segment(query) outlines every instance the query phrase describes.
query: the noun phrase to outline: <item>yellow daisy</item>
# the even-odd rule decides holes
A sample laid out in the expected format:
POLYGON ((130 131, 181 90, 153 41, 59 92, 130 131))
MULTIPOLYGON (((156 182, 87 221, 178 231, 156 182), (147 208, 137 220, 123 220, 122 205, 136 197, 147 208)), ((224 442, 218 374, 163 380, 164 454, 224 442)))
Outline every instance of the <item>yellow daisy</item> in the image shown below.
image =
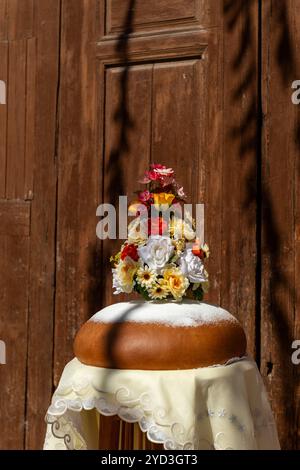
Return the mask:
POLYGON ((164 299, 168 296, 169 292, 168 286, 165 280, 163 279, 159 279, 155 284, 155 285, 150 288, 149 291, 149 295, 151 299, 156 300, 160 300, 164 299))
POLYGON ((141 267, 137 272, 137 280, 139 284, 146 288, 152 287, 155 283, 157 278, 155 271, 147 266, 143 267, 141 267))

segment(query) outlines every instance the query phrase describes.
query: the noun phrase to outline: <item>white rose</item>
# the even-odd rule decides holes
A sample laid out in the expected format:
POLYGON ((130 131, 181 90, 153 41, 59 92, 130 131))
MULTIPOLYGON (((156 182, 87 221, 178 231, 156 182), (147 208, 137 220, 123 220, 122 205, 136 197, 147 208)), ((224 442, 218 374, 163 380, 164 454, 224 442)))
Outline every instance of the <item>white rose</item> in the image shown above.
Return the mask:
POLYGON ((188 248, 181 256, 178 262, 182 272, 188 278, 190 282, 195 283, 202 283, 207 281, 207 274, 205 270, 204 266, 200 258, 194 255, 191 248, 188 248))
POLYGON ((156 235, 149 237, 147 244, 145 246, 138 248, 139 255, 146 264, 152 269, 156 270, 157 273, 160 273, 163 268, 165 267, 174 251, 174 247, 169 237, 156 235))

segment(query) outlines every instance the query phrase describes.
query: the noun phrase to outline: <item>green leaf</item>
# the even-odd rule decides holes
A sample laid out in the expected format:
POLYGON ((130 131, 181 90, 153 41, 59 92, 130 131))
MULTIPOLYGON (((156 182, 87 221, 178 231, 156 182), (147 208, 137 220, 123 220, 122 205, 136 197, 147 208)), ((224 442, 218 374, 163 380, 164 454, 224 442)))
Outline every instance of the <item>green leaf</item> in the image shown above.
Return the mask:
POLYGON ((136 281, 134 288, 135 291, 141 295, 146 300, 151 300, 151 299, 146 288, 142 286, 137 282, 136 281))
POLYGON ((194 291, 193 292, 194 298, 199 301, 202 301, 204 296, 204 293, 202 288, 201 286, 194 291))

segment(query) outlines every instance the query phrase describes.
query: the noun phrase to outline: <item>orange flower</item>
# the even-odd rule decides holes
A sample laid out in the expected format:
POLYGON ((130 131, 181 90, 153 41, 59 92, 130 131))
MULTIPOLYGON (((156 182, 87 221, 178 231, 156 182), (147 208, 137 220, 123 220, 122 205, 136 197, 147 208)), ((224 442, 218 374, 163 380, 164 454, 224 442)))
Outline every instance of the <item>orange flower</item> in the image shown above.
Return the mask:
POLYGON ((153 194, 154 204, 156 209, 159 210, 160 206, 162 205, 171 206, 172 203, 175 198, 175 195, 170 193, 155 193, 153 194))

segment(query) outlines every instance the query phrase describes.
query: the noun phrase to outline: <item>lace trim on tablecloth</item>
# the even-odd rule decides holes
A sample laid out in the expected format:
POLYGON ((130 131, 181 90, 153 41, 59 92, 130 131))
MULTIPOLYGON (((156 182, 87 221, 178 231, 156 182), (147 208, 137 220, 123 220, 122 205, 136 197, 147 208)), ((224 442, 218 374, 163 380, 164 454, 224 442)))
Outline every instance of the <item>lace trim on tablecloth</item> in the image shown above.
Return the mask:
MULTIPOLYGON (((137 398, 130 397, 130 391, 125 387, 121 387, 113 394, 95 390, 89 382, 79 384, 74 384, 64 391, 65 396, 73 392, 78 396, 74 399, 65 398, 61 395, 54 395, 52 403, 47 412, 46 421, 49 425, 45 448, 47 450, 47 440, 52 436, 58 440, 57 447, 72 450, 83 450, 87 448, 80 425, 76 425, 73 415, 85 410, 96 410, 101 414, 107 416, 117 415, 120 419, 129 423, 138 423, 142 431, 146 434, 149 441, 160 444, 167 450, 192 450, 196 449, 219 450, 234 450, 226 441, 225 432, 218 432, 214 438, 213 442, 199 438, 195 441, 195 424, 187 430, 182 423, 161 424, 167 416, 165 408, 153 408, 151 397, 146 392, 137 398), (95 398, 95 392, 102 395, 95 398), (83 399, 83 394, 90 397, 83 399)), ((194 420, 198 423, 206 419, 211 421, 217 419, 228 420, 238 433, 240 433, 243 441, 243 434, 247 431, 245 426, 234 413, 224 408, 212 409, 208 408, 198 413, 194 420)), ((252 412, 254 427, 254 432, 260 432, 267 427, 273 428, 276 433, 272 416, 268 416, 256 408, 252 412)))

